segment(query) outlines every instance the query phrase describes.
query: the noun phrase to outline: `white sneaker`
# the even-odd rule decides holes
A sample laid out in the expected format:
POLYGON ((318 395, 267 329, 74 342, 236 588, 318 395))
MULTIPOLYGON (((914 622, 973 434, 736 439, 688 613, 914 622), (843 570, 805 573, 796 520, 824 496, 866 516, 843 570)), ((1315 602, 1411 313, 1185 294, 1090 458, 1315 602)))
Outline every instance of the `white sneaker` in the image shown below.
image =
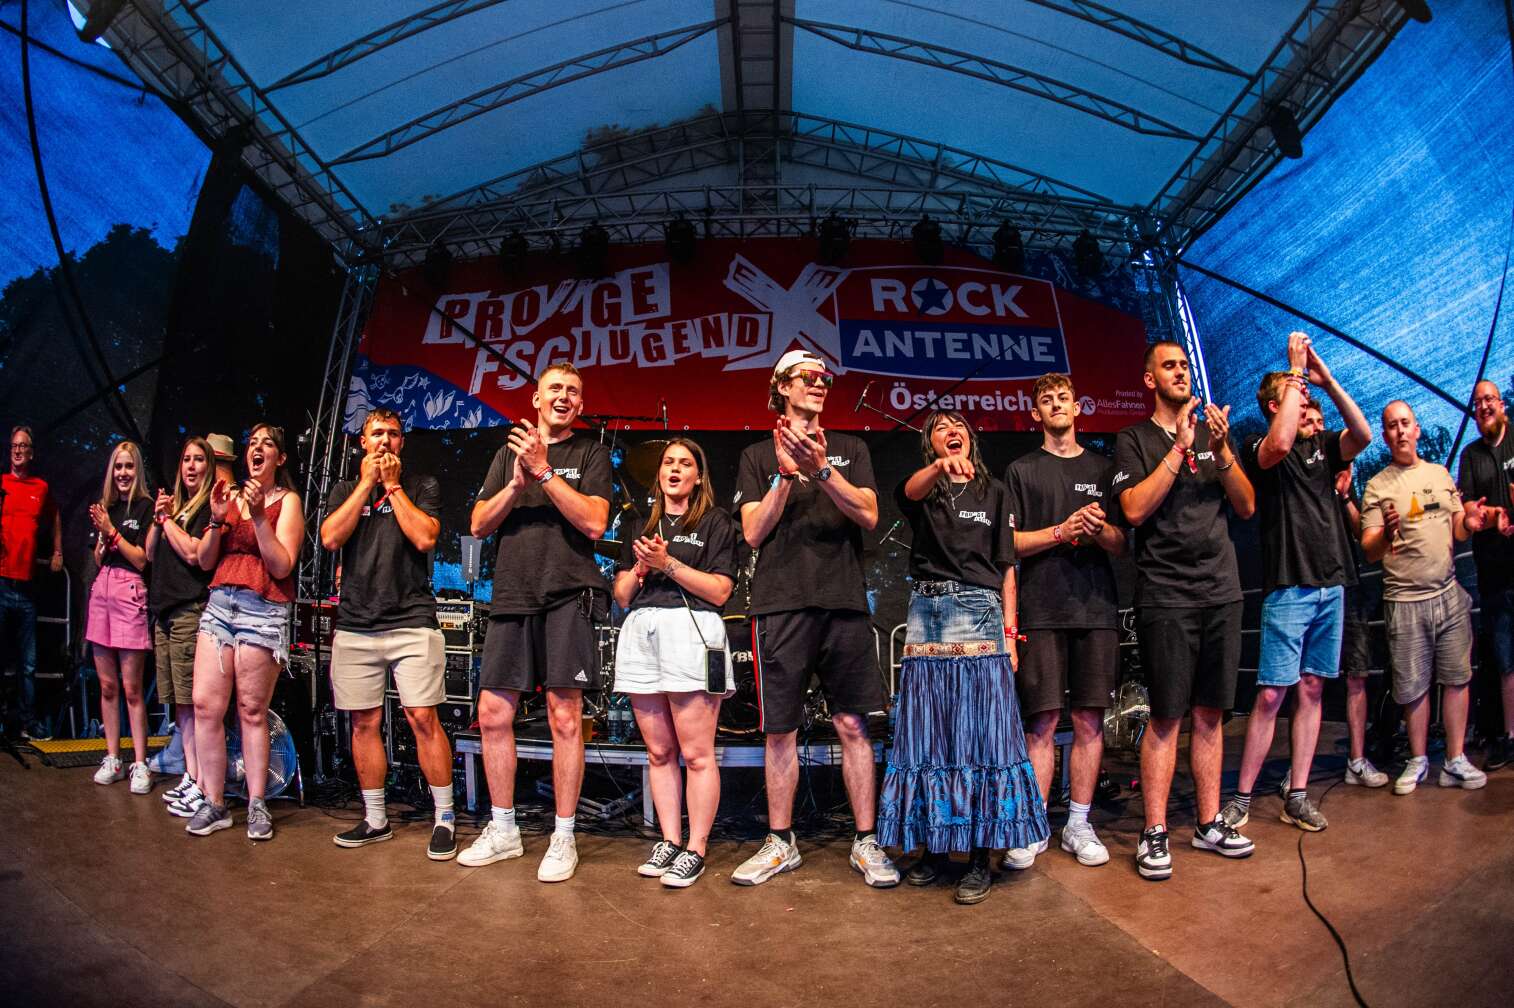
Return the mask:
POLYGON ((1003 868, 1013 870, 1024 870, 1032 867, 1037 856, 1045 852, 1049 846, 1049 837, 1027 848, 1015 848, 1007 850, 1002 863, 1003 868))
POLYGON ((182 818, 192 818, 201 806, 205 804, 205 798, 197 783, 192 782, 188 790, 178 799, 170 803, 166 806, 169 813, 174 816, 182 818))
POLYGON ((849 860, 851 867, 860 872, 869 886, 877 888, 889 888, 899 885, 900 875, 893 863, 878 843, 875 834, 869 834, 861 840, 854 840, 851 848, 849 860))
MULTIPOLYGON (((166 804, 170 804, 182 798, 190 789, 196 785, 190 774, 186 771, 177 784, 163 792, 161 798, 166 804)), ((152 769, 150 762, 148 769, 152 769)))
POLYGON ((499 827, 491 820, 469 848, 461 853, 457 859, 459 864, 466 867, 475 867, 487 865, 499 861, 522 856, 524 851, 518 827, 506 830, 499 827))
POLYGON ((760 849, 743 863, 732 873, 731 880, 734 884, 749 886, 758 885, 781 873, 790 871, 800 866, 802 860, 796 846, 791 844, 776 834, 769 833, 760 849))
POLYGON ((578 859, 574 834, 553 831, 549 847, 538 869, 537 877, 539 881, 547 883, 561 882, 571 879, 576 870, 578 859))
POLYGON ((1354 785, 1372 788, 1379 788, 1387 785, 1390 779, 1388 775, 1378 769, 1368 759, 1364 758, 1358 763, 1348 762, 1344 776, 1344 782, 1349 785, 1354 785))
POLYGON ((1458 787, 1471 790, 1482 788, 1487 782, 1486 773, 1472 765, 1463 752, 1453 759, 1445 761, 1439 776, 1439 784, 1443 787, 1458 787))
POLYGON ((130 789, 132 794, 143 795, 150 793, 152 785, 152 775, 144 762, 136 762, 130 765, 130 789))
POLYGON ((102 760, 99 768, 93 778, 94 782, 99 785, 107 785, 123 779, 125 775, 121 758, 107 755, 102 760))
POLYGON ((1108 862, 1109 854, 1104 844, 1100 841, 1091 825, 1085 821, 1075 826, 1070 824, 1065 826, 1061 834, 1061 849, 1075 855, 1080 864, 1087 866, 1099 866, 1108 862))
POLYGON ((1400 775, 1393 783, 1393 792, 1398 795, 1408 795, 1415 791, 1419 783, 1428 776, 1428 756, 1417 756, 1409 759, 1400 775))

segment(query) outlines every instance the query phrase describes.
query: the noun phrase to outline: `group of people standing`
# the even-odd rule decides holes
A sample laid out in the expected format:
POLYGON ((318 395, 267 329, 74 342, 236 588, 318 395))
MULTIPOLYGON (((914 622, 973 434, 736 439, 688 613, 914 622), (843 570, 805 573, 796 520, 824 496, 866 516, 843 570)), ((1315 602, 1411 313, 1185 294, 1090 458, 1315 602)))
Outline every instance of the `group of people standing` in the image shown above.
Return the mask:
MULTIPOLYGON (((1340 675, 1346 589, 1356 583, 1358 557, 1382 561, 1393 696, 1404 708, 1412 756, 1393 789, 1407 795, 1425 778, 1429 687, 1442 684, 1447 750, 1439 784, 1476 789, 1487 779, 1464 755, 1471 640, 1470 598, 1454 579, 1453 543, 1473 536, 1487 631, 1496 641, 1505 722, 1487 765, 1503 765, 1514 725, 1513 449, 1497 386, 1479 382, 1471 405, 1482 437, 1463 454, 1461 482, 1417 455, 1419 428, 1407 402, 1388 403, 1381 418, 1392 461, 1352 500, 1351 463, 1373 438, 1367 420, 1301 332, 1287 338, 1287 370, 1264 374, 1256 396, 1268 429, 1233 446, 1227 407, 1198 401, 1183 346, 1163 340, 1147 348, 1142 379, 1156 400, 1153 415, 1119 433, 1113 460, 1077 443, 1078 396, 1068 375, 1043 375, 1031 396, 1043 443, 994 479, 962 414, 938 409, 923 424, 920 465, 893 494, 912 530, 910 603, 895 734, 879 792, 867 719, 887 706, 866 599, 862 534, 878 524, 878 491, 866 443, 820 424, 833 376, 820 359, 798 349, 780 358, 768 384, 773 434, 742 452, 731 514, 719 509, 704 450, 684 436, 665 445, 647 518, 627 530, 611 586, 593 559, 610 521, 611 463, 605 446, 572 430, 584 407, 582 376, 568 363, 549 365, 532 395, 537 419, 512 426, 471 507, 471 534, 498 542, 477 709, 491 809, 481 834, 457 853, 449 744, 436 716, 446 663, 426 563, 440 529, 438 481, 403 470, 401 418, 377 408, 363 422, 360 473, 330 491, 320 541, 340 556, 340 595, 331 663, 336 706, 349 712, 365 817, 333 842, 349 849, 388 839, 380 710, 391 673, 437 808, 427 856, 476 868, 525 853, 514 810, 516 716, 523 694, 543 691, 553 743, 554 828, 536 876, 545 883, 569 880, 576 870, 575 816, 583 777, 582 692, 602 688, 595 633, 612 597, 628 614, 617 641, 613 689, 629 695, 647 754, 661 836, 637 871, 676 888, 700 878, 721 789, 713 745, 720 704, 735 688, 721 612, 733 589, 738 535, 756 552, 751 607, 769 828, 761 847, 730 873, 733 883, 757 886, 802 864, 792 819, 806 688, 817 675, 838 741, 855 830, 848 861, 871 887, 934 883, 954 851, 969 856, 954 899, 975 904, 990 895, 994 851, 1007 869, 1028 869, 1051 842, 1047 810, 1061 712, 1071 717, 1070 803, 1059 846, 1087 867, 1110 860, 1088 816, 1102 756, 1104 711, 1120 678, 1114 558, 1134 550, 1136 627, 1152 715, 1140 749, 1145 824, 1134 859, 1141 877, 1164 880, 1173 872, 1166 812, 1182 720, 1191 717, 1190 758, 1198 809, 1190 845, 1227 858, 1246 858, 1254 789, 1287 693, 1296 695, 1280 818, 1308 831, 1327 826, 1308 792, 1325 680, 1340 675), (1243 599, 1228 520, 1260 517, 1264 588, 1259 676, 1235 793, 1221 804, 1224 714, 1235 704, 1243 599), (1327 432, 1311 389, 1333 401, 1344 429, 1327 432), (885 848, 923 852, 902 877, 885 848)), ((148 791, 141 679, 145 650, 155 641, 162 697, 174 701, 190 770, 167 797, 197 836, 227 828, 223 718, 234 687, 247 767, 248 836, 267 840, 274 830, 260 791, 268 760, 265 717, 277 668, 284 660, 303 513, 285 475, 282 431, 262 424, 250 434, 244 483, 212 471, 223 453, 198 437, 185 442, 173 492, 148 497, 136 445, 115 447, 92 516, 101 571, 91 592, 87 638, 94 646, 109 752, 94 779, 148 791), (136 762, 122 764, 116 692, 125 693, 136 762)), ((1364 683, 1349 681, 1350 784, 1387 785, 1363 752, 1364 683)))

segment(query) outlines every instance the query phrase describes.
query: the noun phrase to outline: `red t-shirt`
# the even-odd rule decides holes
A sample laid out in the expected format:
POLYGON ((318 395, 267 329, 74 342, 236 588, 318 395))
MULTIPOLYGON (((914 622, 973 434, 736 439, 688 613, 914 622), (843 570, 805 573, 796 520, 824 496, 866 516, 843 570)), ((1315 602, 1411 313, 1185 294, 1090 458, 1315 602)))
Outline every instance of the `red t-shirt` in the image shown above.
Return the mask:
POLYGON ((0 502, 0 577, 23 581, 31 580, 34 572, 37 543, 45 525, 50 527, 55 513, 47 482, 38 477, 19 478, 10 473, 0 475, 5 497, 0 502))

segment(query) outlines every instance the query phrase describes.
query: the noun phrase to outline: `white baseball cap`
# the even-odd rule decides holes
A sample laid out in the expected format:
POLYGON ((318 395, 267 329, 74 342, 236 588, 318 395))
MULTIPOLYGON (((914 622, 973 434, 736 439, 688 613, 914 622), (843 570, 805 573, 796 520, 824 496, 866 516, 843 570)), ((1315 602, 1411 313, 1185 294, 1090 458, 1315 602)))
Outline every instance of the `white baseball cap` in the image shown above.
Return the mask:
POLYGON ((802 349, 796 349, 786 352, 778 361, 774 370, 775 376, 781 376, 794 367, 804 364, 812 364, 820 367, 825 370, 829 370, 824 361, 809 351, 802 349))

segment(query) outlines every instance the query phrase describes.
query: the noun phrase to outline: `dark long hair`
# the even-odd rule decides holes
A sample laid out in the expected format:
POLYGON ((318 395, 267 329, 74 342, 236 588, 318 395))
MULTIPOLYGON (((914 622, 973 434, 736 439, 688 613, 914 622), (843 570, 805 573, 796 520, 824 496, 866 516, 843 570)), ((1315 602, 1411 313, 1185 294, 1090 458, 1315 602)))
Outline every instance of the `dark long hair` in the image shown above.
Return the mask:
POLYGON ((266 431, 275 444, 280 454, 285 456, 286 463, 276 466, 275 483, 288 491, 292 491, 296 489, 287 467, 287 455, 285 433, 283 428, 267 422, 261 422, 254 425, 249 431, 249 441, 260 430, 266 431))
MULTIPOLYGON (((976 494, 986 493, 989 483, 989 475, 980 453, 978 440, 975 433, 962 414, 954 410, 936 410, 928 416, 921 429, 921 446, 923 463, 934 463, 938 457, 932 444, 932 435, 937 424, 949 420, 961 423, 966 430, 969 441, 968 458, 974 469, 974 476, 969 484, 976 494)), ((950 498, 950 480, 944 475, 938 478, 931 497, 950 498)))
POLYGON ((698 471, 698 484, 691 497, 682 526, 686 533, 696 528, 701 518, 713 508, 715 497, 706 457, 702 448, 690 438, 679 436, 669 439, 660 456, 657 475, 654 479, 653 501, 646 525, 647 532, 656 529, 666 511, 664 496, 660 483, 661 462, 668 449, 674 446, 682 446, 694 457, 698 471))

